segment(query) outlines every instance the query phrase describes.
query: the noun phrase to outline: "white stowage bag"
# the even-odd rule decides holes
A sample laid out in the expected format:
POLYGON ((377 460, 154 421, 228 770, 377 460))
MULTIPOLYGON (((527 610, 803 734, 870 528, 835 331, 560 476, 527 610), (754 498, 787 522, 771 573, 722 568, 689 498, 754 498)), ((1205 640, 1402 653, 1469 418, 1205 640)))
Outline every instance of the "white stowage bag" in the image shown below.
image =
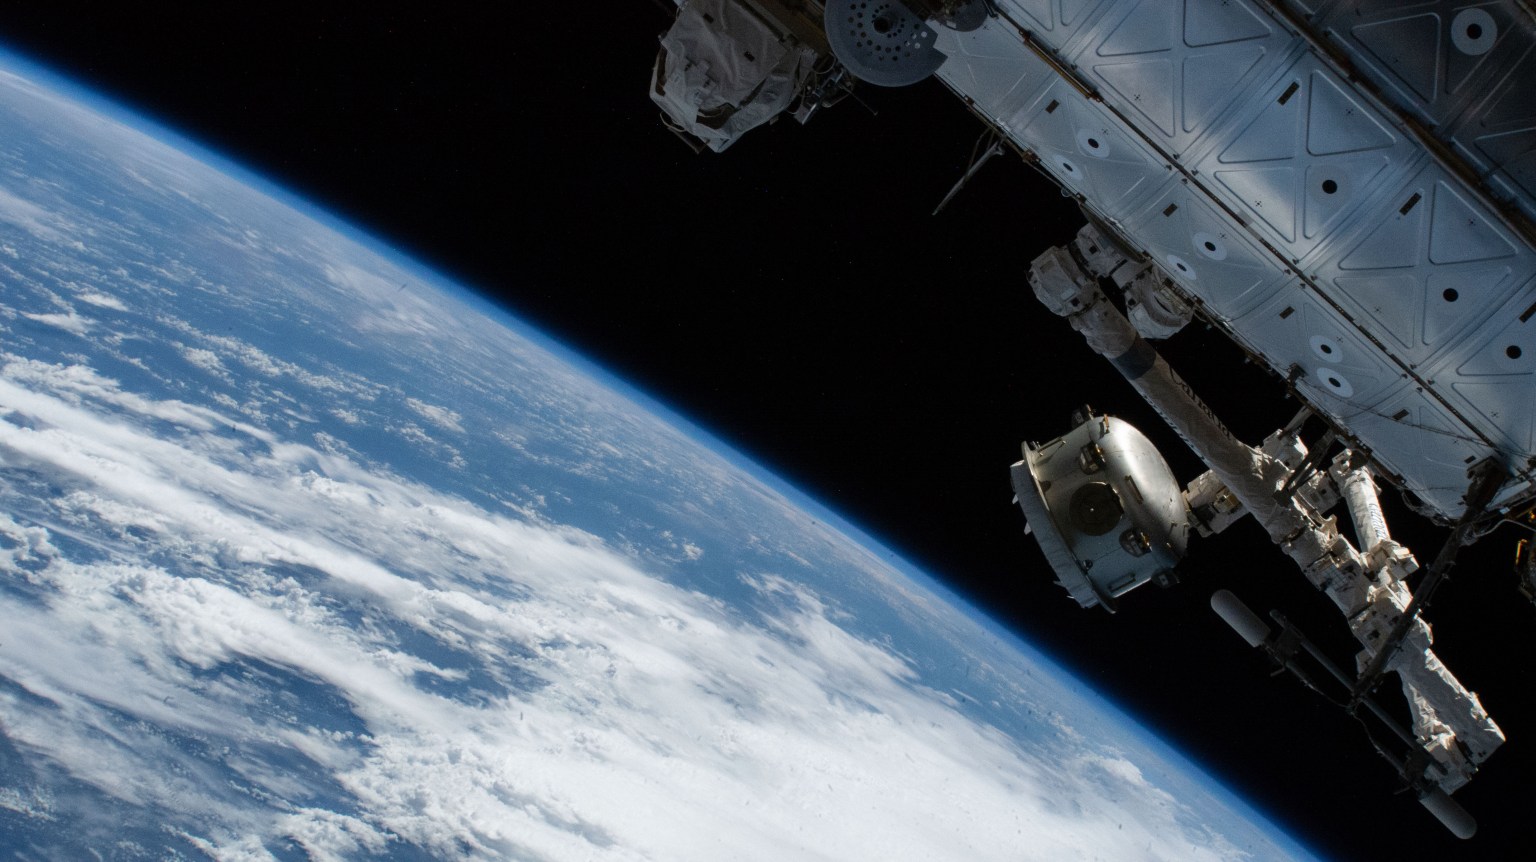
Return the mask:
POLYGON ((744 133, 776 116, 790 104, 811 72, 816 54, 789 33, 739 0, 690 0, 681 7, 673 25, 663 37, 653 74, 651 96, 675 125, 716 152, 723 151, 744 133))

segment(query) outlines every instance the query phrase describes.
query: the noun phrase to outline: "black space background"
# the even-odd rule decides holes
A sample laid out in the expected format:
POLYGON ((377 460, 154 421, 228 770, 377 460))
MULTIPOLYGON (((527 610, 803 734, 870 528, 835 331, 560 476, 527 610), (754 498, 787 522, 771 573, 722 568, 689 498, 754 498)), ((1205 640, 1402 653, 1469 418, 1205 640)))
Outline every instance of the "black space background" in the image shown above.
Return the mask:
MULTIPOLYGON (((1227 585, 1260 610, 1281 607, 1346 663, 1353 650, 1340 618, 1250 522, 1194 546, 1179 589, 1138 591, 1116 616, 1079 609, 1052 580, 1011 499, 1006 472, 1022 439, 1046 440, 1066 430, 1069 410, 1085 402, 1134 422, 1162 443, 1184 482, 1201 468, 1104 362, 1030 297, 1023 275, 1031 258, 1081 225, 1076 206, 1015 158, 995 159, 940 217, 928 214, 962 172, 981 126, 935 81, 904 90, 861 89, 875 115, 849 100, 802 128, 788 121, 750 135, 724 155, 694 155, 663 129, 645 92, 657 37, 670 17, 651 0, 582 4, 396 4, 294 3, 178 5, 53 2, 0 10, 0 42, 196 139, 462 281, 646 390, 840 512, 1037 644, 1324 855, 1342 859, 1518 859, 1532 854, 1536 713, 1528 694, 1536 610, 1516 593, 1508 559, 1517 531, 1506 527, 1465 556, 1431 612, 1441 657, 1483 701, 1511 739, 1457 797, 1481 822, 1477 839, 1458 843, 1404 794, 1352 720, 1268 668, 1207 610, 1208 594, 1227 585)), ((1243 363, 1221 336, 1195 325, 1165 346, 1166 355, 1244 439, 1256 442, 1296 410, 1270 376, 1243 363)), ((1444 532, 1418 524, 1389 496, 1389 519, 1427 567, 1444 532)))

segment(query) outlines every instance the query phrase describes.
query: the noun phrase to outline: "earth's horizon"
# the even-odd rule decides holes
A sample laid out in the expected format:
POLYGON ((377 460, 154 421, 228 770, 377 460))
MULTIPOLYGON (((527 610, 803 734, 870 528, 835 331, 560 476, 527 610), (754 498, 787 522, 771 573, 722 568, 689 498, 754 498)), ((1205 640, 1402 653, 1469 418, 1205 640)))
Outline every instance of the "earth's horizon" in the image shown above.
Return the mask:
POLYGON ((1035 648, 838 516, 668 409, 477 295, 237 166, 17 57, 0 51, 0 738, 0 847, 19 859, 923 859, 1092 860, 1313 859, 1304 847, 1035 648))

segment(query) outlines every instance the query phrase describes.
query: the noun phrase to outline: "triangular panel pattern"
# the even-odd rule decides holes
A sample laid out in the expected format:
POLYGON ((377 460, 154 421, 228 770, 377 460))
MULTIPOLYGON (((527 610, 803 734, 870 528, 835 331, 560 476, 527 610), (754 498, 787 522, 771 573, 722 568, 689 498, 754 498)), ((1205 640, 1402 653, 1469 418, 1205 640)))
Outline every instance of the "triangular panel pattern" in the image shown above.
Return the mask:
POLYGON ((1174 130, 1173 69, 1171 62, 1164 56, 1144 60, 1094 66, 1095 73, 1160 130, 1165 135, 1172 135, 1174 130))
POLYGON ((1301 99, 1292 97, 1285 104, 1271 103, 1242 130, 1218 156, 1218 161, 1224 164, 1239 164, 1293 158, 1299 145, 1301 124, 1303 117, 1301 99))
POLYGON ((1423 302, 1425 306, 1423 337, 1424 344, 1434 346, 1477 319, 1507 291, 1512 273, 1511 267, 1494 265, 1483 267, 1458 267, 1431 273, 1426 280, 1423 302))
MULTIPOLYGON (((1428 208, 1419 203, 1414 205, 1406 214, 1399 211, 1383 221, 1339 262, 1338 268, 1346 271, 1373 270, 1416 267, 1422 260, 1425 213, 1428 208)), ((1421 193, 1413 192, 1421 197, 1421 193)))
MULTIPOLYGON (((1517 177, 1536 177, 1536 126, 1495 135, 1489 135, 1476 139, 1476 146, 1499 168, 1517 177)), ((1532 194, 1536 194, 1536 183, 1523 183, 1532 194)))
POLYGON ((1528 216, 1536 217, 1536 204, 1532 204, 1536 197, 1536 129, 1526 129, 1498 136, 1490 136, 1476 140, 1477 146, 1490 157, 1499 168, 1494 177, 1498 182, 1509 187, 1517 196, 1521 194, 1526 196, 1524 200, 1518 200, 1528 216))
POLYGON ((1154 174, 1145 163, 1120 161, 1112 159, 1091 159, 1073 153, 1065 158, 1074 159, 1072 163, 1085 178, 1078 183, 1088 197, 1114 218, 1122 217, 1127 211, 1128 203, 1146 191, 1145 186, 1148 179, 1154 177, 1161 178, 1160 173, 1154 174))
POLYGON ((1482 338, 1481 342, 1466 352, 1466 357, 1455 369, 1457 375, 1464 378, 1520 375, 1530 378, 1536 375, 1536 317, 1520 321, 1520 311, 1504 310, 1482 328, 1492 334, 1482 338))
POLYGON ((1432 263, 1443 264, 1498 259, 1512 256, 1517 252, 1512 243, 1464 198, 1444 182, 1439 182, 1433 190, 1433 219, 1430 230, 1429 258, 1432 263))
POLYGON ((1301 368, 1305 376, 1297 380, 1311 401, 1338 416, 1350 416, 1361 408, 1370 408, 1400 383, 1399 371, 1389 358, 1360 338, 1349 324, 1340 318, 1314 293, 1290 288, 1245 316, 1234 328, 1277 369, 1301 368), (1312 346, 1317 338, 1327 339, 1334 352, 1326 359, 1315 352, 1312 346), (1342 385, 1330 386, 1324 382, 1330 378, 1342 385))
POLYGON ((1369 310, 1380 325, 1373 329, 1377 336, 1388 335, 1405 349, 1418 348, 1417 334, 1422 328, 1421 319, 1424 307, 1421 285, 1417 279, 1405 274, 1340 277, 1333 280, 1334 284, 1357 304, 1369 310))
POLYGON ((1396 143, 1396 136, 1372 116, 1372 111, 1361 104, 1321 72, 1314 72, 1310 77, 1308 98, 1307 151, 1316 156, 1356 152, 1387 148, 1396 143))
POLYGON ((1241 210, 1292 260, 1303 261, 1339 231, 1355 232, 1364 227, 1351 220, 1362 204, 1379 196, 1382 182, 1415 154, 1412 147, 1382 122, 1372 107, 1355 99, 1314 57, 1302 57, 1288 73, 1275 77, 1259 98, 1249 100, 1226 128, 1215 132, 1220 143, 1189 163, 1192 169, 1218 179, 1213 189, 1231 206, 1241 210))
POLYGON ((1011 105, 1016 109, 1014 92, 1025 78, 1019 74, 1018 64, 1014 62, 983 57, 958 57, 951 53, 949 59, 939 72, 939 76, 970 95, 978 107, 985 108, 992 115, 1004 114, 1011 105))
POLYGON ((1102 57, 1116 57, 1170 51, 1179 39, 1178 17, 1163 0, 1144 0, 1133 9, 1097 47, 1096 54, 1102 57))
POLYGON ((1181 188, 1160 196, 1128 222, 1135 235, 1155 260, 1223 319, 1233 319, 1263 301, 1271 287, 1279 281, 1268 259, 1225 219, 1219 216, 1205 203, 1181 188), (1225 245, 1222 255, 1214 256, 1203 250, 1196 237, 1208 237, 1225 245), (1182 260, 1195 276, 1192 280, 1173 266, 1170 257, 1182 260))
POLYGON ((1166 181, 1168 170, 1122 133, 1106 124, 1104 117, 1078 93, 1063 82, 1058 82, 1041 95, 1030 110, 1019 114, 1008 124, 1016 139, 1037 152, 1044 167, 1071 189, 1088 197, 1103 214, 1112 218, 1126 218, 1136 210, 1135 200, 1147 193, 1148 180, 1166 181), (1080 139, 1085 131, 1100 145, 1095 151, 1086 151, 1080 139), (1054 103, 1054 110, 1045 110, 1054 103))
POLYGON ((1533 424, 1536 420, 1536 310, 1536 283, 1528 279, 1515 291, 1500 291, 1494 300, 1504 298, 1490 316, 1481 316, 1466 331, 1468 336, 1426 371, 1437 389, 1464 415, 1480 417, 1476 425, 1508 451, 1525 456, 1533 454, 1533 424))
POLYGON ((1481 118, 1488 127, 1501 130, 1536 123, 1536 87, 1531 86, 1531 81, 1536 80, 1536 51, 1524 57, 1510 70, 1503 88, 1496 101, 1486 109, 1481 118))
MULTIPOLYGON (((1243 4, 1220 2, 1203 2, 1199 0, 1185 0, 1184 43, 1191 47, 1198 47, 1264 38, 1273 32, 1272 26, 1243 4)), ((1236 79, 1237 75, 1230 75, 1228 81, 1236 79)))
POLYGON ((1232 81, 1240 79, 1263 59, 1265 52, 1262 45, 1237 45, 1204 53, 1190 55, 1184 58, 1182 72, 1182 103, 1181 110, 1182 130, 1187 133, 1200 129, 1210 122, 1231 99, 1233 92, 1232 81))
POLYGON ((1504 443, 1503 447, 1522 461, 1536 450, 1533 446, 1533 429, 1536 425, 1536 382, 1527 370, 1523 376, 1514 376, 1498 379, 1483 379, 1472 381, 1458 381, 1452 384, 1452 390, 1480 413, 1496 431, 1491 437, 1504 443))
MULTIPOLYGON (((1485 107, 1476 108, 1457 121, 1459 128, 1452 133, 1452 144, 1458 149, 1467 149, 1477 169, 1487 175, 1498 193, 1511 197, 1529 218, 1536 219, 1536 87, 1531 84, 1536 78, 1536 49, 1527 53, 1505 73, 1501 68, 1496 93, 1485 107)), ((1493 54, 1503 50, 1502 46, 1494 49, 1493 54)))
POLYGON ((1445 387, 1488 332, 1497 309, 1515 301, 1513 293, 1536 277, 1536 257, 1511 242, 1500 224, 1485 216, 1485 210, 1453 191, 1455 183, 1443 169, 1429 163, 1409 183, 1394 183, 1392 193, 1374 197, 1371 211, 1351 213, 1345 230, 1358 237, 1339 250, 1339 258, 1309 266, 1332 297, 1365 325, 1391 330, 1395 338, 1383 339, 1400 361, 1413 365, 1425 380, 1437 379, 1445 387), (1407 344, 1398 336, 1403 315, 1357 287, 1378 279, 1410 279, 1419 287, 1401 301, 1418 303, 1419 326, 1407 344))
POLYGON ((1369 189, 1371 180, 1383 171, 1389 163, 1385 155, 1367 155, 1358 157, 1331 160, 1309 166, 1306 173, 1302 233, 1306 239, 1316 239, 1336 226, 1340 217, 1369 189))
POLYGON ((1055 0, 1008 0, 1008 5, 1018 12, 1022 13, 1041 30, 1048 31, 1055 29, 1055 22, 1051 9, 1055 4, 1055 0))
POLYGON ((1466 469, 1468 457, 1475 461, 1486 454, 1486 448, 1473 440, 1471 432, 1446 414, 1425 394, 1409 386, 1389 395, 1373 411, 1350 417, 1351 430, 1387 469, 1402 477, 1408 489, 1447 515, 1459 514, 1465 506, 1460 499, 1467 489, 1466 469))
POLYGON ((1290 166, 1277 166, 1260 168, 1217 171, 1216 178, 1287 242, 1296 242, 1296 209, 1294 204, 1296 197, 1297 169, 1290 166))
POLYGON ((1438 15, 1430 13, 1362 24, 1351 29, 1351 35, 1394 76, 1427 103, 1435 98, 1440 71, 1442 18, 1438 15))
POLYGON ((1018 35, 993 21, 977 29, 963 33, 939 27, 937 46, 949 57, 937 74, 945 81, 974 100, 976 109, 986 116, 1005 117, 1016 114, 1052 74, 1039 66, 1018 63, 1019 42, 1018 35))
POLYGON ((1129 115, 1155 137, 1160 134, 1171 151, 1182 156, 1226 115, 1254 81, 1280 62, 1291 42, 1287 33, 1253 9, 1253 4, 1210 0, 1125 0, 1112 6, 1115 11, 1092 29, 1085 42, 1071 51, 1114 109, 1129 115))
POLYGON ((1100 0, 1060 0, 1060 15, 1059 19, 1063 25, 1072 26, 1080 23, 1084 15, 1100 2, 1100 0))
POLYGON ((1291 318, 1300 337, 1291 339, 1296 343, 1290 360, 1310 370, 1323 365, 1335 368, 1346 375, 1354 391, 1346 400, 1364 406, 1376 403, 1389 387, 1396 387, 1399 376, 1397 367, 1381 352, 1366 345, 1336 313, 1309 291, 1292 300, 1299 311, 1291 318), (1325 362, 1311 351, 1311 339, 1315 336, 1325 336, 1343 349, 1325 362))
MULTIPOLYGON (((1448 414, 1427 395, 1407 399, 1410 414, 1401 421, 1418 443, 1418 458, 1429 464, 1444 466, 1440 480, 1427 485, 1427 489, 1453 493, 1459 498, 1467 489, 1466 469, 1486 450, 1482 443, 1466 438, 1475 437, 1471 430, 1448 414)), ((1402 466, 1411 470, 1418 465, 1407 464, 1402 466)))

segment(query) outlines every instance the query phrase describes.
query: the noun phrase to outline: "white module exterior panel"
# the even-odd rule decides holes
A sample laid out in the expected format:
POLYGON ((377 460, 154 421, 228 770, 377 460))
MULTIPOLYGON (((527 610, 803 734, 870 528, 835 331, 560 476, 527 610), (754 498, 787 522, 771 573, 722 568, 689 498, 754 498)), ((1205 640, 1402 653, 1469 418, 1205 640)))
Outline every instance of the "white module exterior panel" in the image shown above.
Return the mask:
POLYGON ((1437 390, 1446 394, 1451 406, 1499 432, 1496 442, 1510 460, 1527 459, 1536 449, 1536 364, 1536 278, 1523 284, 1484 324, 1476 328, 1464 342, 1425 370, 1437 390))
POLYGON ((1449 383, 1449 387, 1457 399, 1481 408, 1475 419, 1490 419, 1505 434, 1498 448, 1499 453, 1528 451, 1532 437, 1533 405, 1531 397, 1535 389, 1529 379, 1521 380, 1495 377, 1483 379, 1462 379, 1449 383))
POLYGON ((1253 84, 1270 76, 1283 62, 1293 40, 1266 15, 1240 3, 1178 3, 1165 0, 1123 0, 1111 8, 1065 55, 1109 105, 1130 118, 1165 151, 1176 156, 1182 154, 1253 84))
POLYGON ((1280 4, 1300 14, 1302 21, 1332 48, 1337 56, 1377 86, 1388 103, 1418 122, 1460 158, 1485 187, 1529 218, 1536 219, 1536 87, 1536 26, 1515 1, 1469 3, 1464 0, 1342 0, 1331 2, 1280 4))
POLYGON ((1043 88, 1061 80, 1046 62, 1025 49, 1018 34, 994 21, 990 21, 984 26, 968 33, 941 28, 936 44, 949 58, 936 74, 953 89, 973 99, 973 106, 995 125, 1003 125, 1034 101, 1043 88))
MULTIPOLYGON (((1415 383, 1408 382, 1389 394, 1373 409, 1356 411, 1347 417, 1350 430, 1360 439, 1370 441, 1390 441, 1391 446, 1372 450, 1375 459, 1390 472, 1395 481, 1441 512, 1456 512, 1469 484, 1468 472, 1472 466, 1491 454, 1490 448, 1475 437, 1465 424, 1457 420, 1415 383)), ((1507 497, 1526 489, 1517 486, 1503 496, 1507 497)))
POLYGON ((1101 216, 1118 221, 1137 211, 1139 203, 1157 192, 1158 188, 1174 181, 1173 169, 1104 112, 1100 106, 1085 99, 1074 87, 1058 78, 1027 108, 1008 121, 1007 128, 1014 140, 1036 152, 1042 166, 1066 188, 1082 196, 1101 216))
POLYGON ((1295 280, 1276 267, 1272 256, 1250 238, 1247 232, 1235 227, 1229 217, 1181 181, 1168 182, 1163 193, 1120 225, 1139 244, 1140 248, 1188 293, 1222 319, 1235 319, 1286 286, 1295 286, 1295 280))
POLYGON ((1308 401, 1341 420, 1348 420, 1354 413, 1376 409, 1390 393, 1400 387, 1405 377, 1395 363, 1312 291, 1292 285, 1273 294, 1265 304, 1231 323, 1237 337, 1266 359, 1273 368, 1292 379, 1294 386, 1308 401))
POLYGON ((1187 165, 1203 177, 1208 188, 1241 215, 1291 262, 1304 261, 1326 241, 1351 226, 1351 218, 1385 185, 1395 183, 1421 155, 1416 146, 1393 128, 1389 120, 1365 103, 1312 55, 1303 55, 1280 75, 1255 92, 1242 111, 1210 135, 1187 165))
POLYGON ((1068 191, 1162 270, 1176 288, 1373 455, 1392 476, 1445 518, 1460 514, 1471 464, 1494 456, 1517 475, 1500 500, 1528 494, 1536 444, 1536 253, 1531 226, 1512 214, 1536 203, 1536 87, 1521 87, 1491 61, 1536 69, 1529 43, 1536 25, 1510 1, 1459 6, 1430 0, 1402 9, 1388 0, 1288 0, 1278 9, 1257 0, 998 0, 1000 15, 970 34, 940 28, 937 47, 948 56, 940 77, 1068 191), (1481 57, 1464 11, 1488 6, 1498 36, 1481 57), (1377 94, 1350 81, 1348 67, 1376 80, 1377 94), (1410 33, 1397 45, 1387 34, 1410 33))
POLYGON ((1389 194, 1362 212, 1352 229, 1332 242, 1307 268, 1317 284, 1374 334, 1386 348, 1413 368, 1454 361, 1458 343, 1474 328, 1479 327, 1523 285, 1536 275, 1536 255, 1498 220, 1497 216, 1443 169, 1425 160, 1416 174, 1390 187, 1389 194))
POLYGON ((1316 15, 1319 10, 1332 5, 1332 0, 1278 0, 1276 5, 1288 8, 1301 15, 1310 17, 1316 15))
MULTIPOLYGON (((1487 181, 1496 195, 1509 199, 1528 218, 1536 220, 1536 85, 1536 46, 1526 51, 1504 78, 1491 87, 1489 95, 1466 115, 1453 134, 1452 141, 1457 151, 1487 171, 1487 181)), ((1522 34, 1528 42, 1533 40, 1531 34, 1522 34)))
POLYGON ((1330 4, 1313 27, 1343 45, 1355 65, 1379 82, 1392 98, 1425 123, 1444 127, 1476 101, 1494 69, 1507 69, 1523 48, 1509 37, 1515 29, 1509 12, 1492 3, 1475 6, 1462 0, 1405 3, 1400 0, 1361 0, 1330 4))
POLYGON ((1173 182, 1174 171, 1097 103, 1089 100, 1025 45, 1014 27, 991 18, 979 29, 966 33, 940 28, 935 46, 949 57, 937 75, 1019 146, 1035 155, 1041 168, 1103 217, 1115 220, 1132 214, 1157 187, 1173 182))
POLYGON ((994 0, 994 5, 1004 14, 1059 54, 1065 51, 1086 25, 1091 25, 1102 16, 1104 8, 1115 0, 994 0))

